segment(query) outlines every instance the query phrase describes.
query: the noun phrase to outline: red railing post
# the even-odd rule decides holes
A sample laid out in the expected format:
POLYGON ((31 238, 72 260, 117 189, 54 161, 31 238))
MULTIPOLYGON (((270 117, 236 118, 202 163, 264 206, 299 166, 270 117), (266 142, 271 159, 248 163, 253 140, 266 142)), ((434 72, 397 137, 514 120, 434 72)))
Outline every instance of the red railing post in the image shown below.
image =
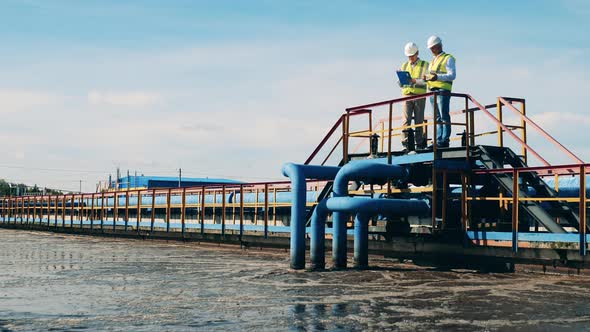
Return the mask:
POLYGON ((468 229, 468 224, 467 203, 467 189, 466 176, 464 172, 461 172, 461 185, 462 189, 461 200, 461 204, 462 224, 462 228, 465 233, 468 229))
POLYGON ((586 235, 586 208, 587 204, 586 199, 586 168, 583 164, 580 168, 580 191, 579 214, 579 232, 580 236, 579 251, 581 256, 585 256, 587 254, 586 235))
POLYGON ((67 199, 65 194, 63 195, 62 196, 62 207, 61 211, 62 221, 62 228, 65 228, 66 212, 66 205, 67 199))
POLYGON ((100 215, 101 227, 101 231, 102 231, 104 227, 105 207, 105 197, 104 192, 101 192, 101 208, 100 215))
MULTIPOLYGON (((372 115, 372 111, 369 111, 368 116, 369 116, 368 120, 368 126, 369 136, 370 138, 373 134, 373 128, 372 121, 373 123, 372 115)), ((368 141, 369 149, 368 148, 369 154, 371 151, 371 139, 366 140, 368 141)))
POLYGON ((39 224, 41 225, 43 224, 44 210, 44 200, 45 196, 43 195, 41 195, 39 199, 40 203, 40 207, 39 209, 40 213, 39 218, 39 224))
POLYGON ((470 113, 468 109, 468 101, 466 97, 465 99, 465 124, 466 122, 465 129, 465 135, 464 140, 465 138, 466 157, 468 161, 470 157, 470 155, 471 139, 471 138, 470 118, 469 113, 470 113))
POLYGON ((59 195, 57 195, 55 196, 54 209, 54 227, 58 228, 57 227, 58 221, 59 201, 59 195))
POLYGON ((221 198, 221 210, 222 208, 221 215, 221 224, 222 222, 221 229, 221 233, 224 238, 225 234, 226 210, 226 198, 225 200, 226 192, 226 185, 222 185, 221 198))
POLYGON ((518 211, 519 199, 519 172, 516 168, 513 171, 513 177, 512 200, 512 249, 515 254, 518 250, 518 235, 519 219, 518 221, 519 215, 518 211))
POLYGON ((128 228, 129 214, 129 204, 130 192, 128 187, 127 190, 125 193, 125 220, 124 229, 126 232, 128 228))
POLYGON ((392 157, 391 153, 392 147, 392 140, 393 120, 393 103, 389 103, 388 122, 388 145, 387 160, 388 164, 392 164, 392 157))
POLYGON ((205 197, 206 188, 207 187, 203 186, 201 192, 201 211, 200 216, 201 222, 200 227, 201 235, 203 235, 205 231, 205 206, 206 202, 205 197))
MULTIPOLYGON (((25 223, 29 224, 31 221, 30 219, 32 219, 32 224, 33 223, 35 222, 37 210, 37 199, 35 195, 33 198, 32 196, 33 207, 32 214, 32 218, 27 217, 27 222, 25 223)), ((30 205, 31 198, 29 198, 29 203, 30 205)))
POLYGON ((154 231, 155 217, 155 211, 156 193, 156 189, 152 189, 152 197, 151 212, 150 227, 150 231, 152 232, 154 231))
POLYGON ((182 237, 184 237, 185 229, 185 220, 186 200, 186 188, 184 187, 182 188, 181 205, 181 229, 182 237))
POLYGON ((136 216, 136 229, 139 234, 140 232, 141 213, 142 212, 141 209, 142 197, 141 190, 138 190, 137 193, 137 197, 136 216))
POLYGON ((171 205, 171 189, 170 187, 167 191, 166 202, 166 231, 169 232, 170 230, 170 223, 171 205))
POLYGON ((91 203, 90 220, 90 229, 93 230, 93 226, 95 217, 95 195, 93 192, 91 195, 91 203))
POLYGON ((116 224, 118 217, 118 193, 116 190, 113 195, 114 199, 114 201, 113 206, 114 204, 113 213, 113 231, 117 230, 116 229, 116 224))
POLYGON ((242 241, 244 221, 244 188, 243 184, 240 184, 240 228, 239 232, 240 242, 242 241))
POLYGON ((437 157, 437 138, 438 132, 437 123, 438 125, 437 117, 440 112, 441 114, 441 110, 437 109, 441 106, 438 106, 437 92, 434 92, 434 95, 432 96, 433 100, 433 134, 432 143, 434 159, 438 158, 437 157))
POLYGON ((343 148, 343 162, 345 165, 348 161, 348 150, 349 136, 348 136, 350 115, 348 112, 344 115, 344 118, 342 124, 342 128, 343 148))
POLYGON ((85 212, 84 214, 85 209, 85 205, 84 194, 80 194, 79 209, 79 225, 81 230, 83 227, 83 223, 85 212))
POLYGON ((269 187, 268 183, 265 183, 264 188, 264 234, 264 238, 268 238, 268 230, 269 210, 268 212, 269 206, 269 198, 268 193, 269 187))
POLYGON ((504 145, 503 133, 504 133, 503 129, 500 124, 503 124, 503 120, 502 103, 500 99, 501 98, 498 98, 496 108, 497 106, 497 115, 498 121, 497 128, 498 142, 498 146, 503 147, 504 145))
MULTIPOLYGON (((522 139, 526 144, 527 142, 527 122, 521 116, 521 125, 522 129, 521 130, 522 135, 522 139)), ((521 149, 522 155, 523 153, 523 158, 525 165, 528 165, 528 154, 527 149, 523 146, 521 149)), ((526 104, 524 98, 521 102, 521 114, 526 117, 526 104)))
POLYGON ((74 211, 75 205, 75 195, 73 194, 71 195, 71 199, 70 214, 71 212, 70 219, 70 228, 74 227, 73 226, 74 217, 75 213, 74 211))

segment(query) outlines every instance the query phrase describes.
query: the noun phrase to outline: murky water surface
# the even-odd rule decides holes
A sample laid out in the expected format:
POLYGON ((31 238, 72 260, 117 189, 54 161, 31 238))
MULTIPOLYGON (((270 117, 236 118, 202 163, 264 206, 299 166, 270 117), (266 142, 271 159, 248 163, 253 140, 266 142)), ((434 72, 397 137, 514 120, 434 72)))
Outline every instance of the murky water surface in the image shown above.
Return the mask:
POLYGON ((286 252, 273 253, 201 246, 195 244, 109 239, 0 229, 0 331, 62 330, 173 331, 194 330, 382 330, 423 331, 434 330, 485 331, 590 330, 590 277, 546 275, 525 273, 507 274, 482 274, 471 271, 443 271, 382 260, 371 260, 382 268, 368 271, 288 272, 288 256, 286 252))

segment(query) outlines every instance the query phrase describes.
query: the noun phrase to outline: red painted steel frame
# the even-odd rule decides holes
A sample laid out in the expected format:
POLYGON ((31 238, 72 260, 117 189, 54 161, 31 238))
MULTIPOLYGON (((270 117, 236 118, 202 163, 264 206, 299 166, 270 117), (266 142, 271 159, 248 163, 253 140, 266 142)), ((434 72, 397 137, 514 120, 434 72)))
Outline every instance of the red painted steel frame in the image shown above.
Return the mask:
POLYGON ((565 153, 577 163, 581 164, 585 163, 564 146, 556 140, 549 134, 539 126, 530 118, 523 114, 510 103, 505 99, 503 97, 499 97, 499 99, 503 104, 516 113, 529 125, 535 129, 543 136, 553 144, 557 146, 561 151, 565 153))

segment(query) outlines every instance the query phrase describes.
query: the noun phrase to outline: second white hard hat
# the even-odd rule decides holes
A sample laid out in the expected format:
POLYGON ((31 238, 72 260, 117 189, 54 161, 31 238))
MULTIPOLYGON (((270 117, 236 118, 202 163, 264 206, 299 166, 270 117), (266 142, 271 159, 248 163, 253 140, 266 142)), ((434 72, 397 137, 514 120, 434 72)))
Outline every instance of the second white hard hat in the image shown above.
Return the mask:
POLYGON ((429 37, 427 41, 427 46, 428 48, 432 48, 434 46, 442 43, 442 41, 440 37, 434 35, 430 37, 429 37))
POLYGON ((409 42, 405 45, 404 50, 404 52, 406 56, 411 56, 415 55, 418 51, 418 47, 415 43, 411 42, 409 42))

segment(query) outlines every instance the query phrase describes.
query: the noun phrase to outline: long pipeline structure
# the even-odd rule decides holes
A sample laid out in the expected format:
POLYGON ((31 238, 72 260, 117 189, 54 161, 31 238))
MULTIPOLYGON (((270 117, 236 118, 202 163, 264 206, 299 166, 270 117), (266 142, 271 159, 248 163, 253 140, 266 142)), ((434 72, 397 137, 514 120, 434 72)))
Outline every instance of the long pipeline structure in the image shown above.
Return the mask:
POLYGON ((548 134, 526 114, 525 99, 499 97, 495 104, 483 105, 467 94, 451 93, 453 112, 452 126, 460 135, 452 139, 452 148, 439 148, 434 141, 433 151, 421 151, 412 155, 402 155, 397 148, 402 131, 432 128, 431 138, 436 136, 436 119, 430 117, 427 123, 408 126, 398 126, 400 105, 407 101, 436 97, 437 92, 367 104, 346 109, 303 165, 286 164, 282 171, 292 182, 251 183, 183 188, 147 189, 81 194, 8 197, 0 198, 0 227, 43 227, 47 230, 131 233, 146 237, 156 234, 165 237, 179 234, 184 239, 228 241, 236 234, 238 243, 244 243, 244 236, 249 234, 249 241, 291 248, 291 268, 305 268, 305 252, 310 238, 312 268, 323 268, 325 264, 325 243, 332 242, 332 267, 346 267, 346 255, 353 239, 356 267, 367 267, 367 251, 407 257, 415 255, 476 257, 489 257, 506 261, 527 260, 544 262, 584 264, 587 250, 587 197, 590 192, 587 176, 588 165, 548 134), (530 145, 528 136, 535 131, 575 163, 555 166, 530 145), (511 112, 512 118, 502 115, 505 108, 511 112))

